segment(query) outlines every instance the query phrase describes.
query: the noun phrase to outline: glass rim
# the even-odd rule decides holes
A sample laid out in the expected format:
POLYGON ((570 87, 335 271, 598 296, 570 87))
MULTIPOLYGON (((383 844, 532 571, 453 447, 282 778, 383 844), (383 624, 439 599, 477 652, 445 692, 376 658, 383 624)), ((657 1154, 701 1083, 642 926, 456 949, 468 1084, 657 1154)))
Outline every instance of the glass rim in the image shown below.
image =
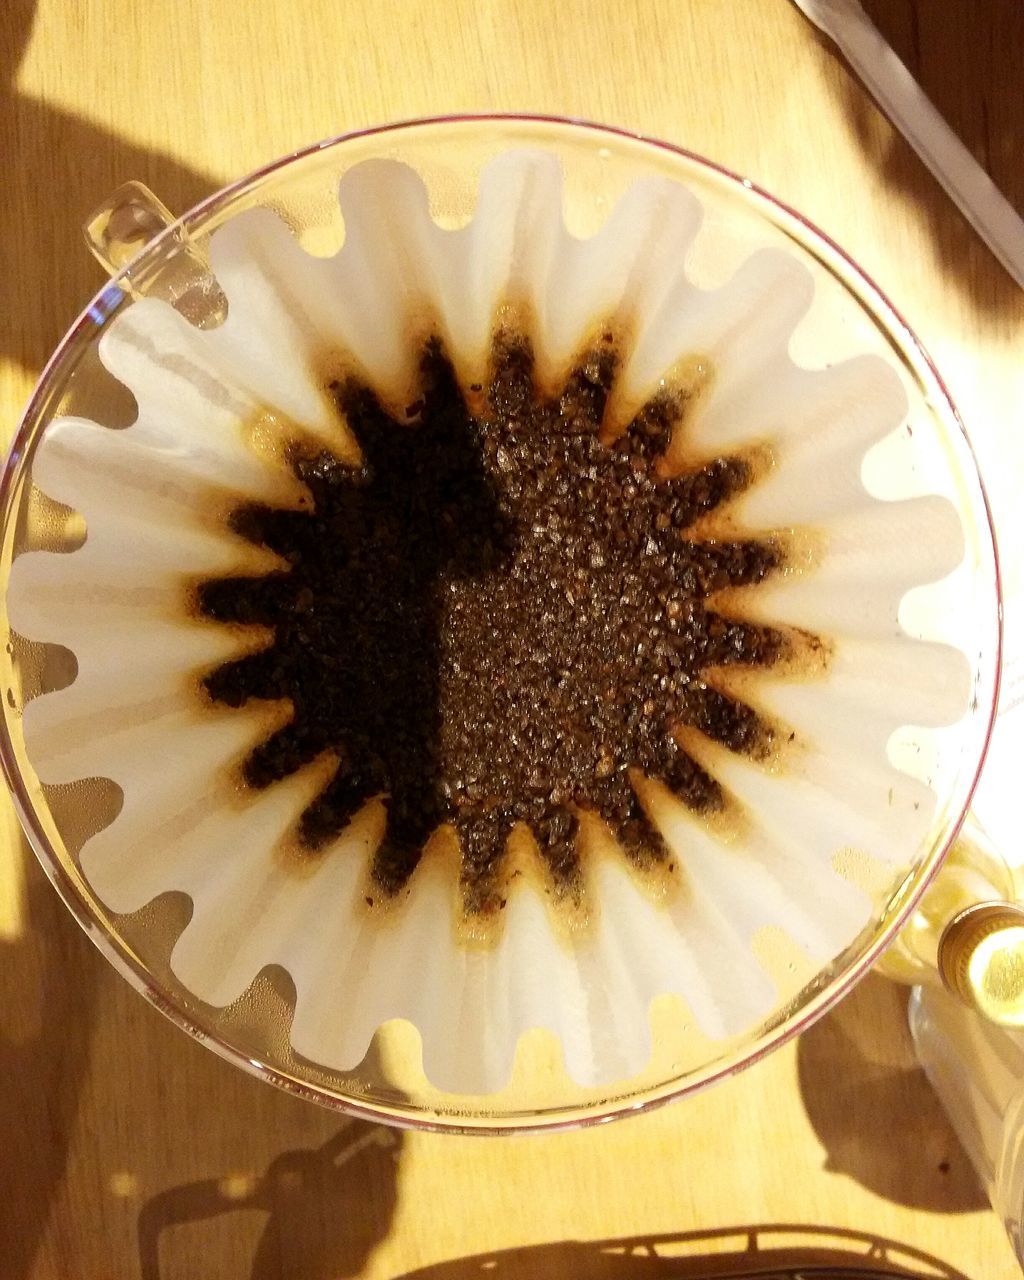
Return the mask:
POLYGON ((992 509, 973 445, 945 381, 915 332, 879 285, 834 239, 796 209, 739 173, 684 147, 622 127, 556 114, 483 112, 433 115, 368 126, 326 138, 273 160, 212 193, 168 225, 99 288, 74 321, 45 364, 20 419, 0 471, 0 522, 6 525, 12 498, 21 481, 28 456, 22 441, 33 434, 67 357, 90 327, 102 328, 105 318, 102 300, 109 289, 118 287, 189 227, 223 208, 257 183, 297 162, 354 141, 435 126, 547 125, 654 147, 708 172, 775 215, 792 220, 803 235, 836 257, 886 323, 882 328, 897 345, 901 361, 930 380, 941 401, 936 411, 958 430, 974 468, 992 563, 996 612, 991 701, 974 772, 965 789, 962 806, 935 847, 913 874, 917 881, 861 951, 795 1014, 785 1017, 752 1047, 682 1079, 643 1088, 646 1096, 616 1099, 610 1106, 592 1102, 540 1113, 514 1113, 505 1118, 431 1115, 372 1102, 287 1076, 195 1022, 175 995, 160 985, 124 943, 98 919, 67 872, 38 821, 19 767, 5 716, 0 721, 0 763, 25 837, 55 890, 82 929, 121 976, 178 1027, 231 1064, 291 1094, 356 1118, 407 1130, 475 1135, 556 1132, 592 1126, 654 1109, 693 1094, 750 1067, 803 1032, 838 1003, 870 970, 904 925, 939 870, 968 813, 988 753, 998 709, 1003 659, 1003 586, 992 509))

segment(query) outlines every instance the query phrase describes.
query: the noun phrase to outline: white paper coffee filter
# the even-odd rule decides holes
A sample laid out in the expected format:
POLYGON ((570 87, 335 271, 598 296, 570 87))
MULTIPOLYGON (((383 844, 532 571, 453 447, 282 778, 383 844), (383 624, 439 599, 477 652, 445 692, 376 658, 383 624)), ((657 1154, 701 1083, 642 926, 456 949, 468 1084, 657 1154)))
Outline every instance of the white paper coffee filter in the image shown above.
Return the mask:
POLYGON ((201 1000, 221 1007, 240 997, 266 965, 282 965, 296 986, 292 1044, 298 1054, 332 1070, 355 1068, 379 1027, 401 1018, 418 1028, 427 1077, 446 1092, 484 1094, 505 1085, 523 1032, 546 1027, 559 1038, 570 1077, 589 1086, 636 1075, 651 1057, 651 1000, 675 993, 702 1036, 722 1040, 763 1024, 785 1001, 751 944, 768 927, 780 930, 819 968, 829 964, 872 922, 878 904, 842 874, 836 859, 851 849, 889 870, 895 884, 926 851, 938 799, 924 772, 890 762, 893 735, 956 722, 968 706, 970 667, 956 647, 911 637, 899 623, 906 592, 949 575, 964 554, 955 507, 937 495, 880 501, 863 484, 865 455, 904 423, 908 403, 897 369, 875 353, 807 369, 790 359, 791 338, 814 300, 814 279, 796 257, 778 248, 753 253, 720 288, 698 288, 686 267, 703 219, 700 200, 683 186, 665 179, 637 181, 590 240, 566 232, 560 167, 551 155, 524 151, 505 153, 482 173, 474 217, 455 231, 433 222, 423 181, 403 163, 379 160, 356 166, 340 183, 345 242, 335 257, 310 256, 274 212, 242 212, 211 237, 211 266, 229 303, 224 324, 200 332, 162 301, 139 299, 114 320, 99 347, 104 366, 135 394, 139 417, 126 430, 68 417, 48 425, 32 465, 34 484, 85 517, 87 540, 71 554, 25 553, 15 562, 7 599, 11 624, 26 637, 70 648, 79 666, 73 684, 24 708, 28 758, 46 784, 109 777, 123 790, 123 809, 80 853, 83 875, 111 912, 132 913, 171 889, 188 894, 194 910, 170 957, 175 976, 201 1000), (188 617, 187 586, 205 576, 261 571, 276 561, 228 533, 222 517, 234 500, 294 503, 299 489, 289 470, 253 446, 254 430, 305 432, 337 447, 340 421, 323 372, 340 354, 390 402, 415 399, 419 339, 439 332, 464 384, 485 381, 496 312, 509 304, 530 324, 540 384, 553 386, 603 326, 622 336, 624 358, 612 402, 623 417, 636 410, 684 360, 702 359, 713 374, 686 426, 688 450, 700 458, 766 444, 775 462, 731 513, 737 532, 794 531, 808 564, 743 594, 745 616, 816 632, 831 650, 827 670, 798 678, 780 667, 734 677, 743 697, 795 736, 773 767, 693 737, 692 751, 742 808, 742 828, 728 841, 675 800, 662 803, 657 821, 679 867, 681 888, 658 902, 614 855, 593 859, 589 871, 591 926, 567 937, 554 926, 539 883, 526 876, 510 897, 497 938, 487 947, 460 941, 454 869, 442 858, 424 858, 402 909, 383 921, 364 906, 366 868, 382 825, 368 810, 301 876, 274 852, 323 781, 315 765, 261 793, 241 790, 235 769, 266 727, 266 713, 206 706, 196 693, 196 675, 240 651, 239 632, 188 617))

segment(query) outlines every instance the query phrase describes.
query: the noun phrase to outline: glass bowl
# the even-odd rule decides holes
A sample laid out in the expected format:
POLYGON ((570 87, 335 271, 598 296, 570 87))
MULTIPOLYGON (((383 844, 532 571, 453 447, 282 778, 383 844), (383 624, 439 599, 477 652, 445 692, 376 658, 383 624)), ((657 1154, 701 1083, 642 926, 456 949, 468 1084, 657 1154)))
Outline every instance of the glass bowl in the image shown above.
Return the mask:
MULTIPOLYGON (((76 857, 86 840, 109 819, 110 792, 98 785, 46 786, 37 779, 25 752, 20 711, 31 698, 73 681, 75 657, 59 646, 35 644, 12 631, 5 608, 4 699, 0 758, 25 831, 45 871, 79 923, 122 975, 171 1020, 228 1061, 298 1096, 363 1117, 410 1127, 475 1132, 550 1129, 606 1120, 679 1098, 748 1065, 808 1026, 846 993, 896 935, 938 867, 968 809, 994 716, 1000 656, 999 578, 989 511, 969 443, 941 379, 902 318, 877 288, 836 245, 794 211, 723 168, 678 148, 607 127, 553 118, 483 116, 413 121, 334 138, 279 160, 207 199, 176 222, 134 220, 141 248, 95 296, 49 361, 22 419, 1 480, 4 598, 13 560, 26 549, 73 550, 85 534, 79 517, 45 498, 30 482, 35 447, 52 419, 71 414, 125 427, 133 420, 133 400, 100 364, 96 344, 113 319, 141 295, 166 299, 200 327, 218 324, 223 299, 205 264, 212 233, 241 211, 266 206, 282 216, 305 248, 322 256, 336 251, 344 235, 335 192, 342 174, 365 159, 384 157, 405 161, 420 173, 429 188, 433 217, 444 226, 462 225, 471 214, 478 174, 497 153, 526 145, 557 155, 564 175, 566 225, 578 237, 595 232, 618 197, 641 175, 673 178, 697 194, 706 209, 695 282, 709 287, 726 279, 741 255, 774 245, 796 255, 815 278, 816 311, 812 334, 805 325, 794 338, 793 359, 813 365, 864 350, 882 354, 898 369, 909 399, 908 431, 875 470, 874 481, 885 497, 892 465, 917 491, 944 495, 960 517, 966 545, 961 567, 937 586, 911 593, 900 621, 916 634, 952 642, 969 660, 972 688, 971 707, 953 728, 917 733, 895 750, 927 755, 939 802, 926 841, 909 855, 899 882, 871 885, 872 923, 824 968, 809 973, 790 963, 772 1015, 746 1033, 721 1041, 660 1044, 643 1074, 605 1088, 581 1088, 568 1078, 549 1042, 524 1036, 511 1084, 500 1093, 473 1097, 445 1093, 431 1085, 420 1068, 415 1034, 391 1025, 355 1071, 329 1071, 297 1056, 288 1040, 290 985, 283 971, 265 970, 242 999, 222 1010, 202 1003, 179 983, 169 967, 170 949, 188 918, 188 900, 170 893, 130 916, 113 915, 92 893, 76 857)), ((112 266, 127 257, 123 197, 94 218, 88 233, 112 266)))

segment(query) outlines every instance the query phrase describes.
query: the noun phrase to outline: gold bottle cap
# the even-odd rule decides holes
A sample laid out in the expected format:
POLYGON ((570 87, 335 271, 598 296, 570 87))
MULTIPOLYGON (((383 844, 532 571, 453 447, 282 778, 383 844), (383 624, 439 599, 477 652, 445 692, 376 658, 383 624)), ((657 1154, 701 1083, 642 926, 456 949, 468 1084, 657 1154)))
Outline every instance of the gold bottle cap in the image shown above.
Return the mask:
POLYGON ((977 903, 960 912, 944 930, 938 947, 938 967, 944 982, 951 991, 992 1021, 1003 1026, 1024 1027, 1024 908, 1007 902, 977 903))

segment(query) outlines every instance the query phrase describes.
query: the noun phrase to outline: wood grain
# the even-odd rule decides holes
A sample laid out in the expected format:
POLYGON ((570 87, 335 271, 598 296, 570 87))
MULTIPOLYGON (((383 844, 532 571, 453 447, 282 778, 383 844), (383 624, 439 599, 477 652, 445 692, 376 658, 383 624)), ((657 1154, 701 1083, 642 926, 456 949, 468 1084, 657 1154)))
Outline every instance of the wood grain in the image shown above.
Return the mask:
MULTIPOLYGON (((355 1275, 453 1280, 479 1275, 659 1276, 708 1274, 754 1246, 817 1257, 864 1253, 866 1237, 934 1255, 972 1280, 1008 1280, 1017 1273, 1008 1245, 908 1047, 904 993, 874 978, 797 1044, 698 1099, 631 1122, 563 1136, 502 1141, 403 1136, 318 1111, 244 1077, 177 1032, 120 981, 71 922, 23 846, 7 810, 0 833, 0 1274, 7 1280, 324 1279, 355 1275)), ((118 182, 137 176, 178 210, 259 163, 311 140, 379 121, 438 112, 521 109, 597 118, 673 140, 743 172, 802 209, 856 256, 901 307, 939 361, 977 439, 998 511, 1015 506, 1024 471, 1024 449, 1013 423, 1024 400, 1019 358, 1023 300, 834 54, 785 0, 319 0, 290 5, 269 0, 7 0, 0 8, 0 264, 0 410, 8 436, 47 354, 100 281, 77 230, 86 213, 118 182)), ((1019 206, 1024 201, 1023 12, 1017 0, 875 0, 869 7, 953 123, 1019 206)), ((1013 546, 1006 565, 1011 583, 1024 577, 1013 546)))

